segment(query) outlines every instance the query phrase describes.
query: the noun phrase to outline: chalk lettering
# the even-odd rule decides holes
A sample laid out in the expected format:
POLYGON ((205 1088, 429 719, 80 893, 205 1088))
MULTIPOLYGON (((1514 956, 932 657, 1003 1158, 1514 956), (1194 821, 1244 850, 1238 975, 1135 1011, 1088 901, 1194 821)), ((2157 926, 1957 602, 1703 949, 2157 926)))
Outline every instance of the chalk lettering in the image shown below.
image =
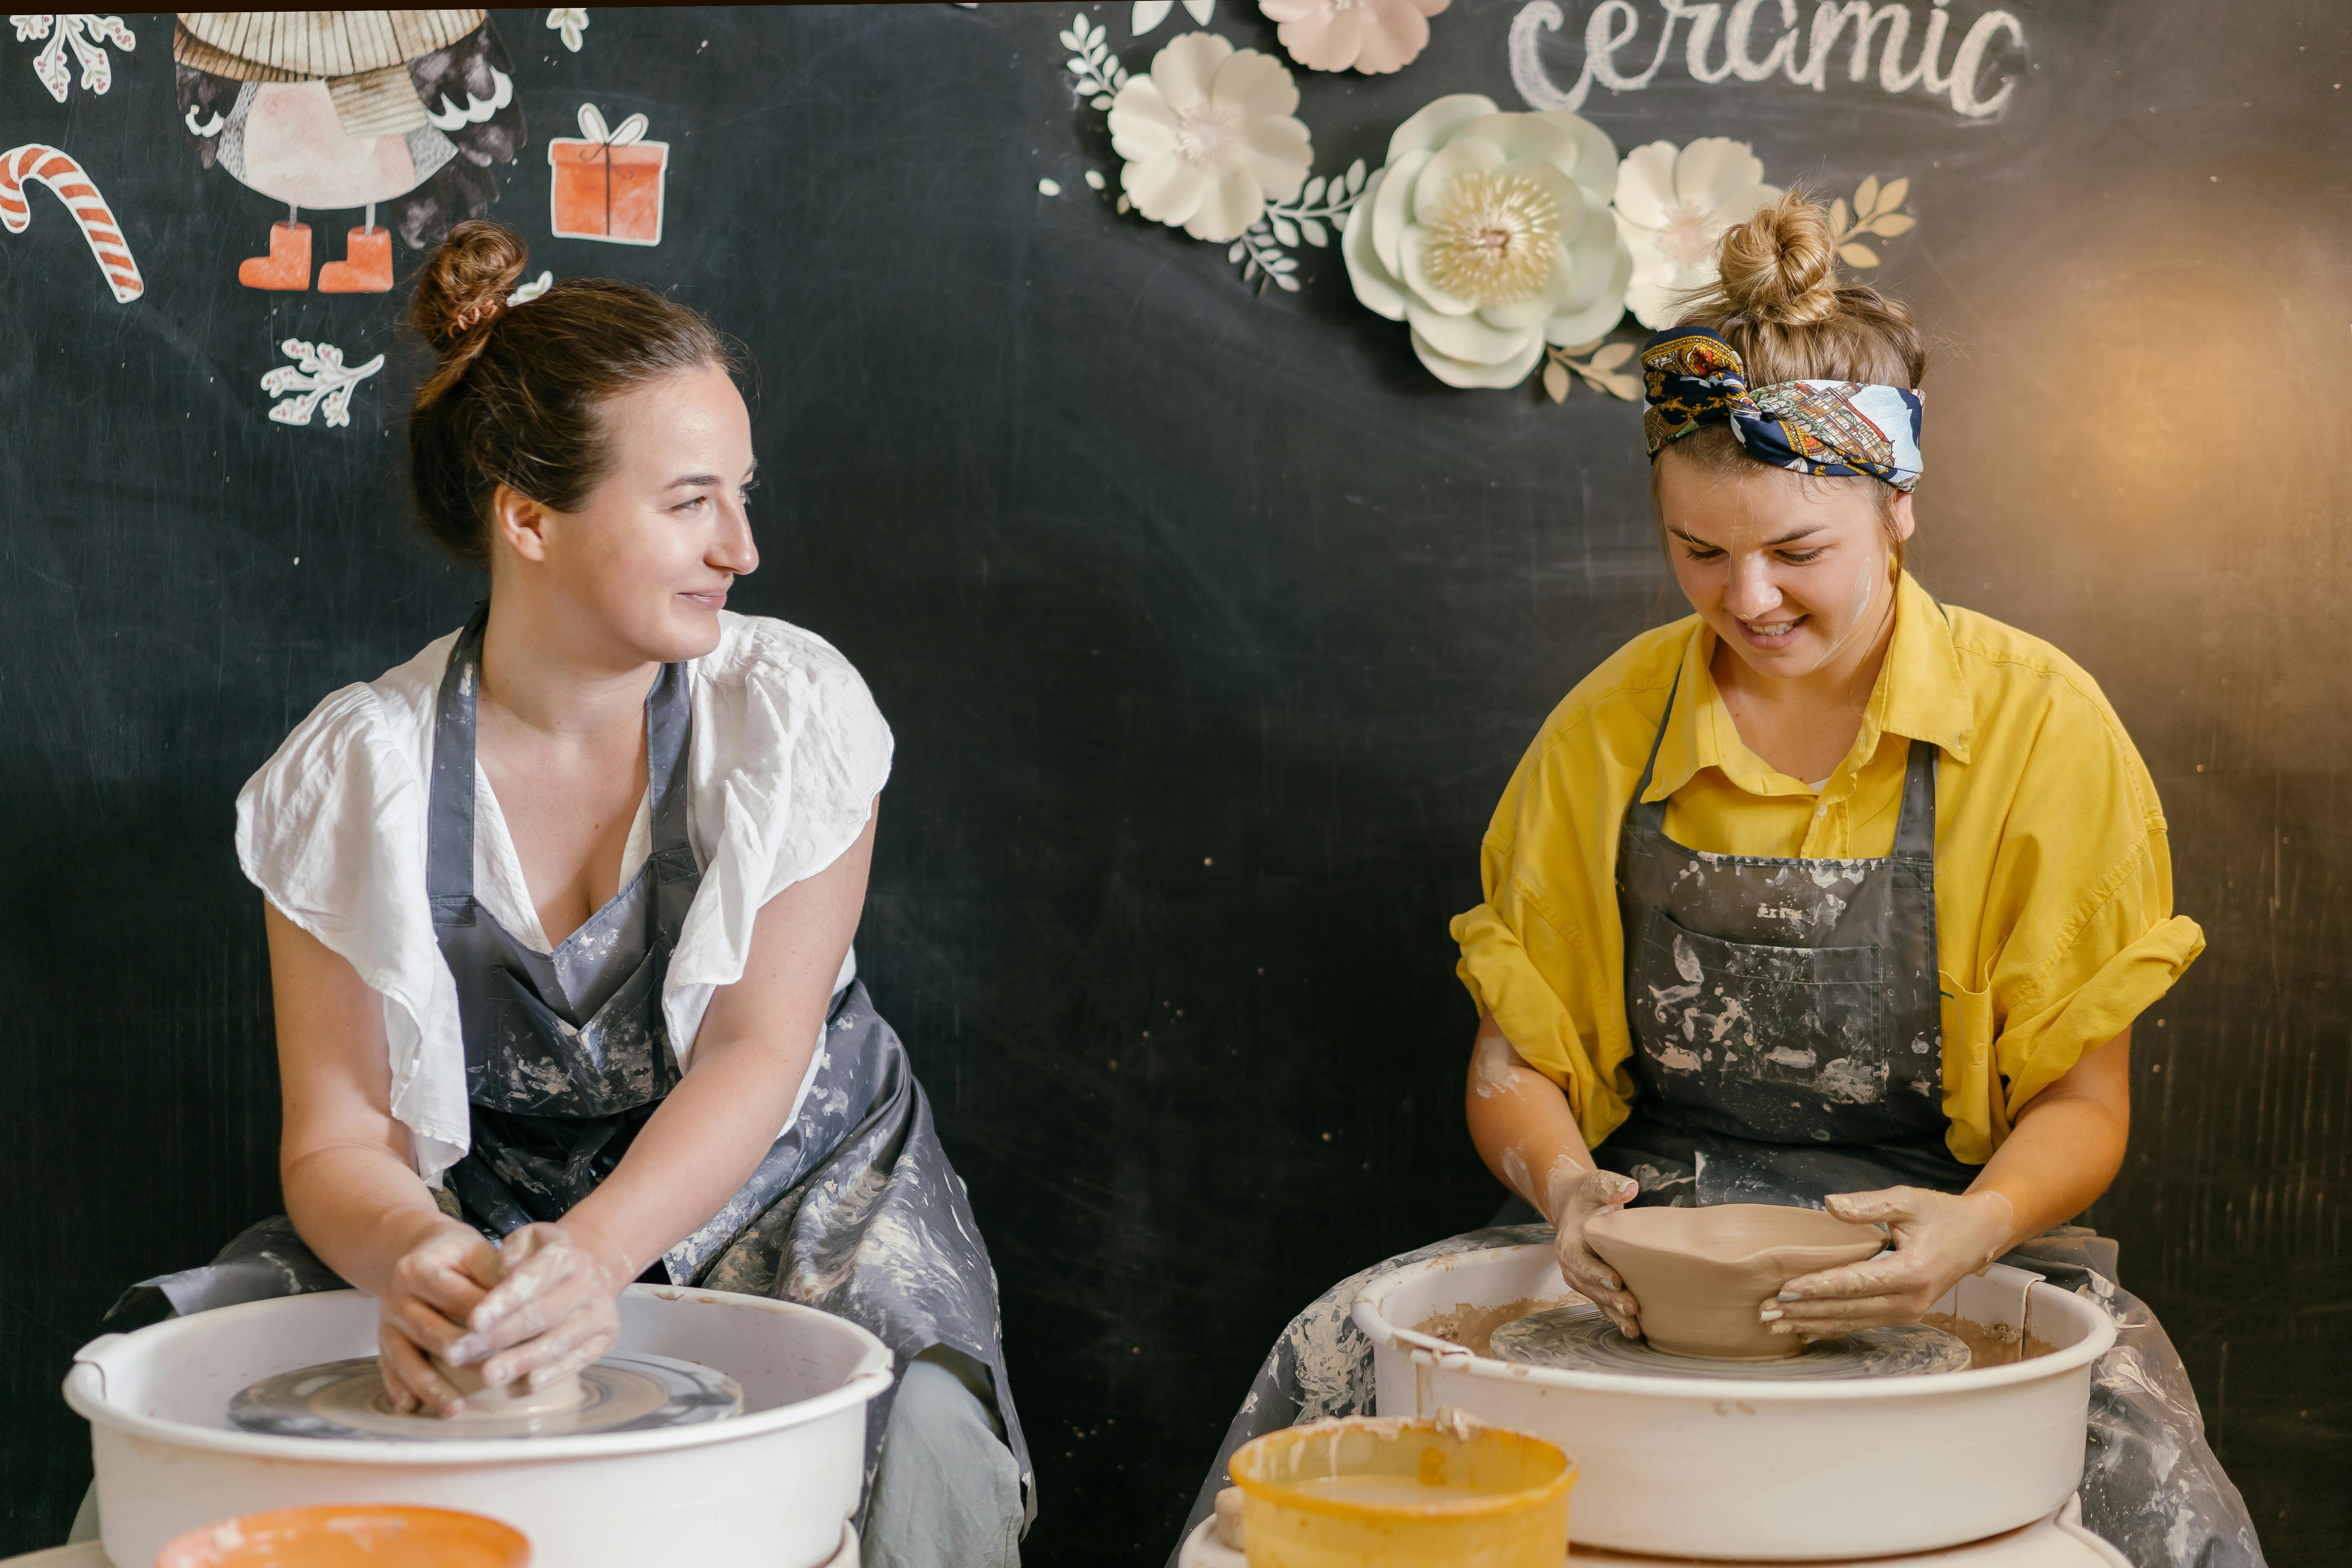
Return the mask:
POLYGON ((1568 19, 1557 0, 1529 0, 1515 17, 1509 35, 1509 64, 1514 84, 1528 105, 1538 110, 1581 110, 1595 84, 1621 93, 1650 87, 1674 49, 1677 23, 1687 23, 1681 40, 1684 69, 1694 80, 1713 86, 1733 79, 1758 83, 1780 76, 1795 85, 1827 91, 1832 58, 1842 44, 1846 47, 1845 80, 1859 84, 1874 76, 1881 90, 1897 95, 1919 89, 1948 100, 1961 116, 1978 120, 2000 112, 2016 89, 2015 78, 2005 78, 1986 93, 1987 57, 2002 38, 2021 54, 2027 44, 2021 22, 2007 10, 1987 10, 1975 17, 1945 64, 1953 0, 1818 0, 1808 23, 1797 0, 1653 0, 1663 23, 1649 60, 1638 72, 1626 70, 1619 57, 1638 44, 1645 18, 1635 0, 1600 0, 1584 22, 1582 67, 1573 86, 1564 89, 1552 78, 1541 56, 1543 35, 1564 30, 1568 19), (1778 12, 1779 32, 1766 47, 1759 37, 1759 12, 1778 12), (1920 22, 1916 54, 1910 54, 1915 21, 1920 22))

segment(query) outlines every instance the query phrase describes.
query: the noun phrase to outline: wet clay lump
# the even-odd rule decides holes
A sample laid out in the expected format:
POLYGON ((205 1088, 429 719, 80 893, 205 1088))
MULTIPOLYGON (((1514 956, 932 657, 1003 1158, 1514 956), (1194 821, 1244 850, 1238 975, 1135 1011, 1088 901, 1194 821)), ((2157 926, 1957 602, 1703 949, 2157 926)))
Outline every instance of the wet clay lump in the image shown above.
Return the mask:
POLYGON ((1591 1217, 1583 1231, 1588 1243, 1620 1276, 1637 1301, 1643 1335, 1658 1350, 1688 1356, 1759 1360, 1799 1354, 1804 1345, 1796 1335, 1774 1335, 1759 1315, 1762 1304, 1793 1278, 1868 1258, 1883 1249, 1886 1239, 1876 1228, 1843 1221, 1820 1210, 1736 1203, 1695 1208, 1651 1207, 1621 1210, 1591 1217))

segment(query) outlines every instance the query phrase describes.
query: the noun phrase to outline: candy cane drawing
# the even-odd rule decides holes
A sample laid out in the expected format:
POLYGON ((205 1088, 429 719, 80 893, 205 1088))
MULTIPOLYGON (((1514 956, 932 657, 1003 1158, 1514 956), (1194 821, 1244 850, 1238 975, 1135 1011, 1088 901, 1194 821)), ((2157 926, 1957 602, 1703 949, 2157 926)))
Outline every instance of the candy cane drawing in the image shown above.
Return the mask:
POLYGON ((0 224, 10 233, 23 233, 30 222, 30 207, 24 188, 28 180, 47 185, 72 214, 119 302, 128 303, 144 293, 144 281, 114 216, 79 162, 56 148, 31 142, 0 154, 0 224))

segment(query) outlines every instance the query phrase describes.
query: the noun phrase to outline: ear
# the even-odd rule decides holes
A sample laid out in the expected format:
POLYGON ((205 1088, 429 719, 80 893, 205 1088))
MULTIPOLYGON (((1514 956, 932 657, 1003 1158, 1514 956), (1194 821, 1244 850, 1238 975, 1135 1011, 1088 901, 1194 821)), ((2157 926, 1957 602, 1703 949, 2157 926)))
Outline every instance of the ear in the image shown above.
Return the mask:
POLYGON ((502 483, 493 492, 490 504, 490 531, 492 538, 526 561, 545 562, 548 554, 547 529, 550 513, 541 504, 502 483))
POLYGON ((1889 527, 1897 542, 1907 542, 1913 535, 1916 526, 1912 493, 1905 491, 1898 492, 1889 516, 1889 527))

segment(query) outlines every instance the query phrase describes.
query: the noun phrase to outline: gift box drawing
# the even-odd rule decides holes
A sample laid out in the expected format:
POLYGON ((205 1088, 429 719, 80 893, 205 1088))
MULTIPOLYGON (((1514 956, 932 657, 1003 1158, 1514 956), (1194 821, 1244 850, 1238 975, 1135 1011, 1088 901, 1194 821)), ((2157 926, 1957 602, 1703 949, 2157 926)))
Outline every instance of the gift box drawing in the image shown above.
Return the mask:
POLYGON ((668 144, 642 140, 649 124, 646 115, 636 112, 610 130, 594 104, 583 104, 577 114, 583 138, 553 138, 550 142, 551 228, 554 236, 649 246, 660 244, 668 144))

